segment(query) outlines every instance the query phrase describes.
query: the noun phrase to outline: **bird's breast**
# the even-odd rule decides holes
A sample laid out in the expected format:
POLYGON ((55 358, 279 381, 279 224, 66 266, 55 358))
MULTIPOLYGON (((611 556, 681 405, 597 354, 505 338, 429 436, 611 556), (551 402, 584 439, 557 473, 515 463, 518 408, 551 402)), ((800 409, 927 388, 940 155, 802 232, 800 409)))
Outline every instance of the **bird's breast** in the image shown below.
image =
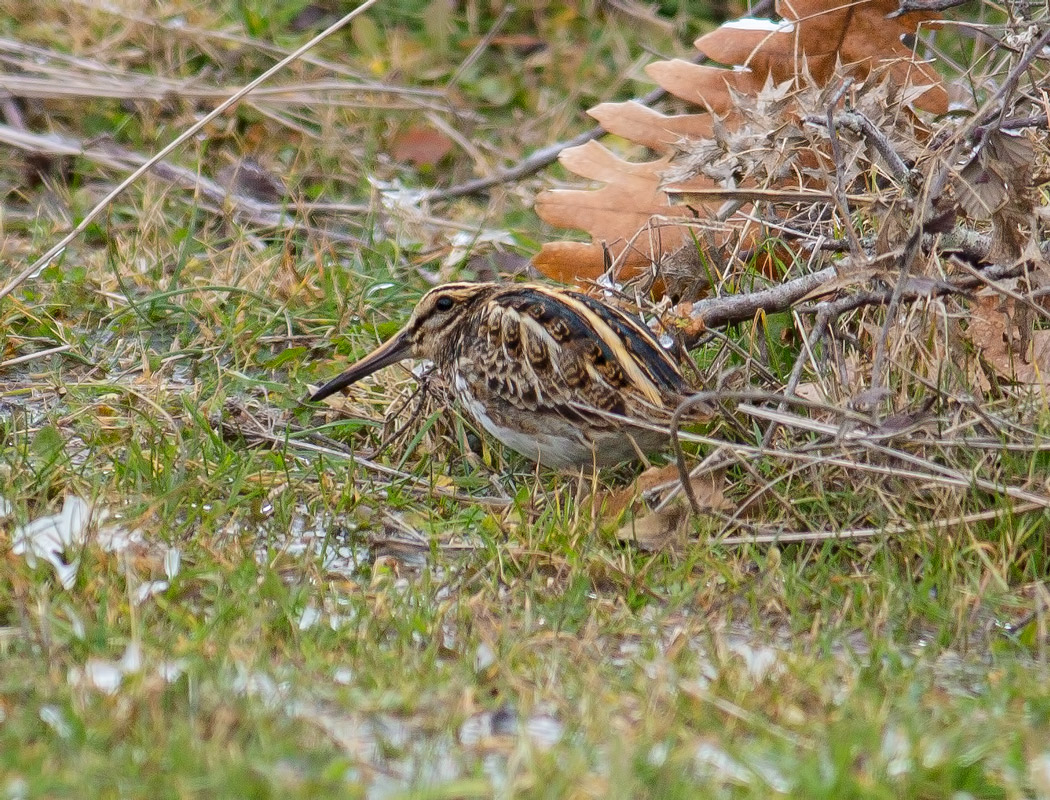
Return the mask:
POLYGON ((488 387, 470 383, 463 373, 457 372, 453 382, 455 392, 464 409, 478 422, 485 431, 507 447, 545 466, 553 468, 567 468, 594 462, 594 449, 578 426, 553 414, 541 410, 516 407, 497 395, 489 394, 488 387))

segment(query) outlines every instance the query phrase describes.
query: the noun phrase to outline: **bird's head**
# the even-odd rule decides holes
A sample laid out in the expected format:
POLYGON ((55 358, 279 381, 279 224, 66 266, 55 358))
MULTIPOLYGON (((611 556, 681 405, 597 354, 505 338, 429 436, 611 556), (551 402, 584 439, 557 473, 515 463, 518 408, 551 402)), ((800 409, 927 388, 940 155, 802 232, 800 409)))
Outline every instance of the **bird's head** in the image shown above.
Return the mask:
POLYGON ((476 304, 494 291, 497 285, 490 283, 472 283, 463 282, 443 285, 428 292, 418 303, 405 326, 390 339, 323 386, 308 399, 315 401, 321 400, 347 387, 382 368, 408 358, 425 359, 441 364, 450 358, 459 336, 461 327, 476 304))

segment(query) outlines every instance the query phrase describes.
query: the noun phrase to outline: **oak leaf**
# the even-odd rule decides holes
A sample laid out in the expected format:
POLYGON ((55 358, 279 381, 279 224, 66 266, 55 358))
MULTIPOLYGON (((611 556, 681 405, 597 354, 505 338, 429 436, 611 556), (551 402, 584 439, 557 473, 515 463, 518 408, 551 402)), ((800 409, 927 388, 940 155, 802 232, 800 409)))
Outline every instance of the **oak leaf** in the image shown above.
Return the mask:
MULTIPOLYGON (((603 511, 607 519, 618 519, 625 511, 630 510, 630 518, 617 529, 616 537, 622 541, 630 542, 646 551, 678 551, 684 547, 692 514, 689 505, 682 496, 679 473, 676 464, 653 468, 644 471, 629 487, 611 494, 606 500, 603 511)), ((730 505, 724 495, 725 478, 723 469, 690 478, 690 484, 701 511, 724 511, 730 505)))
POLYGON ((391 144, 391 157, 397 162, 407 162, 419 167, 436 165, 452 150, 453 142, 446 134, 431 127, 420 125, 416 125, 406 129, 397 135, 391 144))
MULTIPOLYGON (((786 111, 796 90, 825 84, 842 70, 863 82, 876 68, 887 72, 900 88, 900 101, 937 113, 947 110, 947 93, 932 67, 915 60, 900 38, 932 20, 932 14, 912 13, 886 17, 899 10, 895 0, 781 0, 776 7, 782 21, 736 20, 696 40, 697 48, 725 67, 674 60, 651 63, 645 70, 668 93, 696 107, 695 113, 668 116, 633 103, 602 104, 590 112, 606 129, 661 154, 655 161, 632 164, 610 154, 594 142, 562 152, 562 163, 572 172, 604 184, 595 190, 555 190, 541 193, 536 202, 537 214, 549 224, 586 231, 596 247, 545 245, 534 264, 541 272, 556 278, 595 279, 612 259, 621 269, 616 278, 631 277, 676 251, 694 238, 665 225, 657 237, 639 234, 655 217, 693 216, 723 220, 721 202, 691 202, 688 209, 678 208, 668 190, 676 177, 679 188, 734 187, 749 177, 767 187, 817 179, 834 165, 801 157, 793 170, 783 159, 783 153, 804 140, 797 118, 786 111), (682 177, 681 153, 706 141, 728 153, 750 151, 733 147, 733 136, 754 134, 763 131, 768 149, 757 169, 739 171, 735 162, 723 160, 717 169, 682 177), (757 124, 743 131, 742 99, 751 99, 764 95, 768 117, 776 123, 771 127, 757 124), (562 262, 561 258, 586 255, 586 261, 562 262)), ((751 206, 744 204, 717 234, 708 232, 704 246, 720 248, 740 229, 751 206)), ((850 151, 846 163, 857 162, 850 151)), ((864 147, 854 142, 854 152, 864 147)))
POLYGON ((1031 318, 1034 310, 1020 305, 1012 298, 990 289, 978 295, 974 302, 967 330, 968 337, 977 350, 982 366, 994 373, 993 377, 1019 384, 1050 388, 1050 330, 1033 330, 1031 318))
MULTIPOLYGON (((562 227, 573 227, 588 231, 603 257, 600 264, 592 247, 588 261, 562 263, 558 257, 565 254, 567 249, 545 245, 534 264, 548 275, 562 280, 571 276, 576 283, 599 277, 606 270, 604 247, 612 259, 625 255, 627 267, 634 271, 654 258, 655 253, 677 249, 685 239, 686 230, 676 226, 657 227, 648 232, 644 230, 656 216, 684 216, 690 212, 684 207, 671 205, 660 186, 662 173, 669 163, 669 155, 653 162, 633 163, 621 159, 599 143, 593 142, 564 151, 560 159, 568 169, 584 177, 604 182, 598 190, 547 190, 538 196, 535 203, 536 212, 545 222, 562 227)), ((568 252, 578 252, 580 248, 568 248, 568 252)))

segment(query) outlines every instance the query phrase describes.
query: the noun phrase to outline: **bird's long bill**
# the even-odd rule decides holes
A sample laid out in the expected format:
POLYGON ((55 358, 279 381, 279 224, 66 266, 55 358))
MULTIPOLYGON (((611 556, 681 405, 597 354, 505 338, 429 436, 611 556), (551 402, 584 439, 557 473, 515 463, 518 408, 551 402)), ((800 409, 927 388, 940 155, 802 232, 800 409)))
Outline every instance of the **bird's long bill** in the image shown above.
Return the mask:
POLYGON ((319 401, 350 385, 382 368, 407 358, 411 350, 411 341, 406 331, 401 331, 396 335, 323 386, 308 399, 312 401, 319 401))

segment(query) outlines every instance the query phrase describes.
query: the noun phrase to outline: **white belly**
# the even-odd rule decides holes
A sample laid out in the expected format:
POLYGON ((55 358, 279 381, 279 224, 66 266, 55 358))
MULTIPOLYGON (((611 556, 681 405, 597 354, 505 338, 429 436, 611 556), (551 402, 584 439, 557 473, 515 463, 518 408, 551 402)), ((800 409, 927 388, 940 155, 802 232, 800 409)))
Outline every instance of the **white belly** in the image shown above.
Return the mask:
POLYGON ((455 382, 456 392, 468 413, 491 435, 511 449, 545 466, 558 469, 594 464, 594 452, 590 444, 567 422, 559 424, 552 420, 547 430, 539 430, 527 433, 498 424, 488 414, 484 406, 473 397, 462 377, 457 376, 455 382))

